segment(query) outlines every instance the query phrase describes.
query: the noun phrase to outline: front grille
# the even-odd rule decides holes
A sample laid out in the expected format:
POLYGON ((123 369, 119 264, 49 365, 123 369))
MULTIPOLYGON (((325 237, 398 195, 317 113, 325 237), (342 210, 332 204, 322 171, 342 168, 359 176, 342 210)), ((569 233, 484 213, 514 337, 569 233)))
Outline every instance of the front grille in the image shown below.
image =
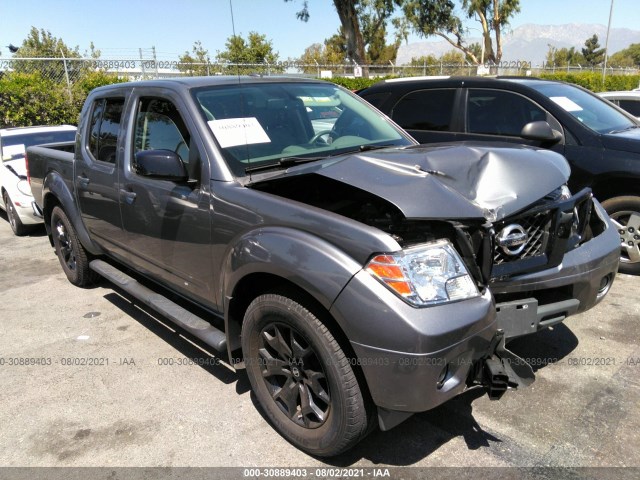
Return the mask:
POLYGON ((493 229, 492 246, 487 248, 487 253, 491 252, 491 256, 487 255, 492 261, 490 279, 494 281, 526 273, 530 273, 557 266, 562 262, 565 253, 577 247, 588 238, 586 232, 593 204, 591 191, 587 188, 566 200, 551 202, 546 201, 535 205, 527 211, 495 223, 493 229))
POLYGON ((522 251, 515 255, 509 252, 499 245, 497 241, 494 242, 494 248, 493 261, 495 265, 499 265, 503 263, 516 261, 545 254, 549 238, 549 233, 552 222, 552 215, 551 211, 546 211, 535 214, 500 223, 495 225, 495 230, 498 236, 502 230, 510 225, 516 224, 521 226, 527 234, 527 238, 522 251))

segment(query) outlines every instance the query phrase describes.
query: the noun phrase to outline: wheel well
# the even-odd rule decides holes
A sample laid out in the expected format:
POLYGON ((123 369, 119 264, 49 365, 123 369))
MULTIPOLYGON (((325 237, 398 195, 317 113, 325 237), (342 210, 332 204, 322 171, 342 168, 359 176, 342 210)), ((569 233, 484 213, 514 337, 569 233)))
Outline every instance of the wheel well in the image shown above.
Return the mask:
POLYGON ((241 280, 235 288, 229 307, 229 341, 234 353, 233 358, 239 358, 241 352, 240 341, 240 334, 244 315, 250 303, 261 294, 276 293, 287 296, 301 304, 315 315, 329 330, 338 343, 345 354, 352 361, 350 362, 363 391, 370 398, 367 384, 363 373, 356 359, 356 355, 346 335, 338 323, 324 306, 310 294, 300 287, 287 279, 272 274, 262 273, 250 274, 241 280))
POLYGON ((345 350, 346 355, 351 345, 343 345, 342 339, 346 340, 345 334, 332 316, 322 304, 306 291, 294 283, 282 277, 266 273, 254 273, 242 279, 235 287, 229 307, 229 323, 235 323, 238 330, 230 328, 230 334, 235 330, 239 338, 229 339, 233 350, 240 348, 239 335, 245 313, 250 303, 260 295, 270 293, 279 293, 295 300, 302 304, 319 318, 327 327, 345 350))
POLYGON ((635 178, 614 177, 610 176, 594 182, 592 189, 594 196, 601 202, 610 198, 624 196, 640 196, 640 180, 635 178))
POLYGON ((50 193, 45 196, 43 202, 43 218, 45 226, 46 231, 48 235, 51 246, 54 246, 52 237, 51 226, 51 214, 53 209, 61 204, 55 195, 50 193))

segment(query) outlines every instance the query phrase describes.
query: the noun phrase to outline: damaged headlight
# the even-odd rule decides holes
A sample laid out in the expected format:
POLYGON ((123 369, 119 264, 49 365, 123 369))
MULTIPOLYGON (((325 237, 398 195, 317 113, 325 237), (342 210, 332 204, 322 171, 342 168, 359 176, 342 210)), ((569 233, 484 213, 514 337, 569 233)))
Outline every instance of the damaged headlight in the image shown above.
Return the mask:
POLYGON ((476 285, 467 270, 462 260, 449 241, 445 240, 435 242, 407 249, 397 254, 376 255, 366 266, 366 270, 388 287, 395 293, 415 306, 423 306, 449 302, 476 297, 480 295, 476 285))

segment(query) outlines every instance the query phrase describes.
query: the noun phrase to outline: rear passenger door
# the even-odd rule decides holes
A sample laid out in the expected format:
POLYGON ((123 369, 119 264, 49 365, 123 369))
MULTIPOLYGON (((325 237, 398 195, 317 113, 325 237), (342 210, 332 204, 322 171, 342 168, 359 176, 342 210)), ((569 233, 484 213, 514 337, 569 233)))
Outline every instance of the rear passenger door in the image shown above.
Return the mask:
POLYGON ((208 161, 203 161, 203 145, 190 116, 183 113, 187 111, 181 99, 170 92, 159 96, 156 91, 137 91, 132 100, 132 117, 120 186, 120 209, 131 263, 157 280, 178 290, 190 297, 198 297, 206 301, 213 300, 210 225, 210 206, 208 161), (169 150, 178 154, 188 171, 189 181, 177 182, 138 174, 135 153, 149 150, 169 150))
POLYGON ((456 113, 459 109, 455 107, 458 101, 458 88, 439 88, 438 89, 418 90, 410 92, 399 99, 391 110, 391 118, 404 129, 420 143, 430 143, 456 140, 460 126, 456 113))
POLYGON ((84 122, 85 128, 80 134, 80 146, 75 167, 75 190, 83 221, 95 242, 106 247, 111 251, 119 251, 122 245, 122 228, 119 204, 118 177, 118 167, 121 160, 122 141, 120 129, 126 99, 124 94, 94 99, 88 112, 89 120, 84 122))

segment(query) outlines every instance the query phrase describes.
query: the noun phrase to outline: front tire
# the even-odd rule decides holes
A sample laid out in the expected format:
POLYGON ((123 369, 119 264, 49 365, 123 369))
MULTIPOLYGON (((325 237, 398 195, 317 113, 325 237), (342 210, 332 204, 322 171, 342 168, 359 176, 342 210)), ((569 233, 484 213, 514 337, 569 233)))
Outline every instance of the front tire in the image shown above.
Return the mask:
POLYGON ((29 228, 23 224, 18 215, 16 209, 6 191, 3 196, 3 200, 4 202, 8 220, 13 232, 17 236, 23 236, 27 234, 29 230, 29 228))
POLYGON ((258 297, 250 304, 246 312, 242 328, 242 346, 245 364, 253 392, 269 420, 279 433, 298 448, 313 455, 322 456, 336 455, 354 446, 367 432, 367 427, 370 421, 362 392, 348 358, 328 329, 311 310, 292 298, 276 294, 266 294, 258 297))
POLYGON ((609 215, 620 237, 621 243, 621 253, 619 271, 627 274, 640 275, 640 197, 632 196, 614 197, 601 203, 609 215))
POLYGON ((56 205, 53 210, 51 216, 51 230, 55 251, 58 257, 63 270, 71 283, 80 287, 85 287, 93 285, 99 276, 89 268, 89 258, 88 254, 78 239, 76 232, 63 209, 56 205))

